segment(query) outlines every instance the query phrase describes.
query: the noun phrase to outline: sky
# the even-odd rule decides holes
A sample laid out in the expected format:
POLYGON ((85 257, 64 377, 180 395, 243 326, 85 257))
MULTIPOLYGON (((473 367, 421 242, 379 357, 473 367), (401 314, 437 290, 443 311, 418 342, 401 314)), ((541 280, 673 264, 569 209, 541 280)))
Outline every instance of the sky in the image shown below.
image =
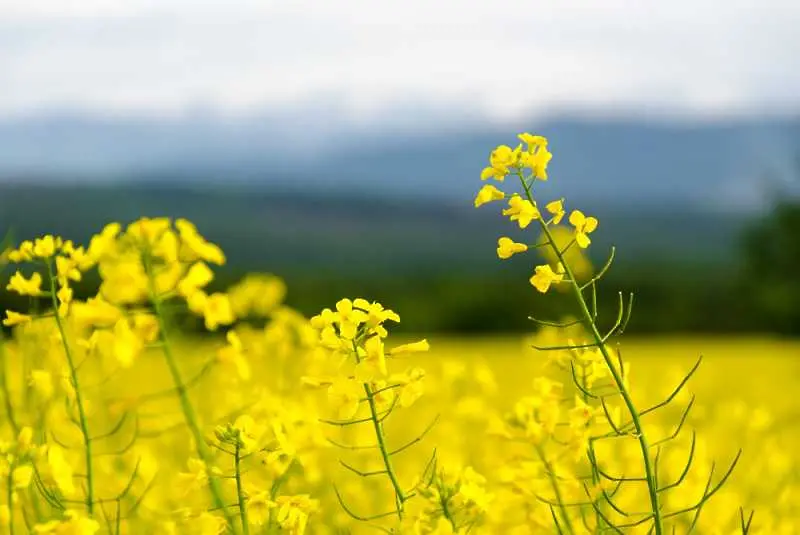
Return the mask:
POLYGON ((569 112, 600 115, 617 113, 662 116, 722 117, 765 114, 782 116, 800 113, 800 33, 800 2, 793 0, 683 0, 661 1, 583 0, 533 1, 414 0, 394 1, 354 0, 285 1, 255 0, 0 0, 0 119, 68 111, 91 114, 170 117, 197 112, 239 116, 259 111, 298 110, 305 114, 336 115, 365 121, 417 112, 434 119, 440 116, 480 117, 501 122, 523 115, 569 112))

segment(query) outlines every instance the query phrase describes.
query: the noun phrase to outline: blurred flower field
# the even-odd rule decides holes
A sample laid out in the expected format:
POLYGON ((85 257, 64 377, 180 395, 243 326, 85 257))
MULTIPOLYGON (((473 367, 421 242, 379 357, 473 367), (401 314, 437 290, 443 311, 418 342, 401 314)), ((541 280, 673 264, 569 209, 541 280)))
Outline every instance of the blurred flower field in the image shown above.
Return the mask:
MULTIPOLYGON (((550 155, 545 138, 522 133, 517 149, 502 145, 492 152, 481 178, 499 183, 517 177, 522 190, 510 194, 502 214, 522 230, 532 225, 541 231, 537 239, 520 242, 500 236, 496 253, 501 260, 540 249, 546 262, 532 268, 528 291, 559 292, 574 301, 575 317, 554 321, 533 318, 528 338, 395 339, 390 332, 403 313, 362 297, 343 298, 309 319, 285 305, 287 287, 278 276, 253 274, 224 291, 209 292, 214 266, 226 263, 225 253, 188 221, 146 217, 126 225, 111 222, 84 246, 50 235, 24 241, 2 253, 7 289, 31 300, 28 311, 5 310, 3 325, 9 329, 0 342, 0 525, 7 534, 195 534, 344 533, 461 534, 612 533, 791 534, 800 523, 800 487, 798 480, 800 342, 771 339, 620 338, 630 318, 633 297, 619 294, 618 318, 597 318, 598 286, 614 257, 596 271, 583 256, 600 222, 576 209, 567 214, 565 198, 548 201, 541 212, 533 191, 536 182, 546 180, 550 155), (72 286, 95 269, 101 282, 95 296, 76 300, 72 286)), ((476 207, 506 199, 507 192, 486 183, 475 198, 476 207)))

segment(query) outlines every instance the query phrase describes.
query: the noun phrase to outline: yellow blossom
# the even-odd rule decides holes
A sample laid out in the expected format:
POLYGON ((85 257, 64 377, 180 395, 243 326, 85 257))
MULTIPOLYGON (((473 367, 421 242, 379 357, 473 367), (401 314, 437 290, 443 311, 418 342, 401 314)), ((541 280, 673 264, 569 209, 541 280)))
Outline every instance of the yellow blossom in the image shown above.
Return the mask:
POLYGON ((430 345, 426 338, 419 341, 411 343, 399 345, 390 350, 389 354, 394 355, 402 354, 407 353, 411 353, 426 352, 430 350, 430 345))
POLYGON ((557 283, 562 281, 564 277, 563 268, 556 272, 553 271, 549 264, 536 266, 534 275, 530 278, 530 282, 536 289, 542 293, 546 293, 553 283, 557 283))
POLYGON ((396 374, 392 375, 389 381, 392 384, 400 385, 398 396, 398 400, 401 407, 410 407, 415 401, 421 397, 424 392, 423 380, 425 376, 425 372, 420 368, 412 368, 401 374, 396 374))
POLYGON ((276 505, 270 498, 270 495, 268 491, 259 491, 250 495, 246 503, 249 522, 255 526, 261 526, 268 522, 271 509, 276 505))
POLYGON ((37 272, 33 273, 29 279, 26 279, 18 270, 10 279, 6 289, 17 293, 24 296, 35 296, 33 297, 44 295, 41 289, 42 281, 42 276, 37 272))
POLYGON ((344 420, 348 420, 354 417, 359 408, 361 400, 365 394, 363 385, 358 382, 351 379, 338 378, 328 387, 328 398, 332 407, 337 411, 338 418, 344 420))
POLYGON ((316 511, 319 506, 318 501, 312 499, 307 495, 298 495, 296 496, 280 496, 275 500, 278 511, 276 517, 277 522, 283 530, 286 530, 289 535, 303 535, 305 532, 309 515, 316 511))
POLYGON ((18 313, 14 311, 10 310, 6 310, 6 319, 3 320, 3 325, 9 327, 26 323, 31 322, 33 318, 29 315, 18 313))
POLYGON ((210 268, 203 262, 197 262, 192 265, 187 273, 178 285, 178 293, 184 297, 188 297, 198 290, 202 289, 210 283, 213 279, 214 275, 210 268))
POLYGON ((68 315, 70 303, 72 302, 73 297, 73 293, 72 289, 68 286, 62 286, 57 293, 57 297, 59 302, 58 313, 59 317, 64 318, 68 315))
POLYGON ((364 311, 354 308, 353 302, 349 299, 344 298, 336 303, 337 317, 340 335, 344 338, 350 340, 354 339, 357 333, 358 326, 367 320, 367 316, 364 311))
POLYGON ((72 303, 71 310, 73 320, 83 327, 107 327, 113 325, 122 316, 122 312, 115 306, 107 301, 101 296, 96 296, 84 302, 77 301, 72 303))
POLYGON ((53 444, 49 444, 47 451, 47 461, 51 476, 60 490, 67 496, 72 496, 76 490, 73 480, 73 471, 60 446, 53 444))
POLYGON ((588 235, 596 229, 598 225, 598 220, 593 217, 587 217, 579 210, 575 210, 570 214, 569 221, 575 228, 575 240, 579 247, 584 248, 588 247, 591 241, 588 235))
POLYGON ((87 252, 87 256, 90 262, 96 262, 105 258, 113 253, 116 246, 116 239, 121 230, 121 225, 117 222, 106 225, 100 233, 92 237, 87 252))
POLYGON ((528 250, 528 246, 526 244, 514 242, 514 241, 507 237, 502 237, 498 239, 497 255, 501 259, 507 259, 515 254, 524 252, 528 250))
POLYGON ((251 374, 250 366, 244 355, 243 350, 243 346, 240 338, 235 331, 229 331, 226 333, 227 345, 218 350, 217 355, 219 362, 225 365, 231 366, 236 370, 236 374, 241 380, 246 381, 250 380, 251 374))
POLYGON ((17 466, 14 469, 12 479, 13 488, 18 490, 27 488, 30 484, 34 473, 33 468, 29 463, 25 465, 17 466))
POLYGON ((202 291, 196 291, 191 295, 187 301, 189 308, 195 313, 203 315, 206 329, 210 331, 214 331, 220 326, 233 324, 235 319, 230 301, 227 295, 223 293, 215 293, 211 295, 207 295, 202 291))
POLYGON ((521 146, 514 149, 505 145, 501 145, 494 149, 490 155, 490 165, 483 170, 481 174, 481 179, 486 180, 490 178, 500 181, 503 181, 506 175, 509 174, 511 168, 517 165, 520 156, 521 146))
POLYGON ((116 322, 113 332, 113 355, 123 368, 129 368, 133 363, 143 349, 143 342, 131 328, 129 322, 125 317, 116 322))
POLYGON ((553 215, 552 222, 554 224, 559 224, 565 214, 563 203, 563 199, 557 199, 559 200, 552 201, 546 205, 546 210, 553 215))
POLYGON ((539 136, 530 136, 533 138, 538 138, 544 142, 536 142, 529 144, 528 149, 520 154, 520 164, 524 167, 531 169, 532 175, 536 178, 542 180, 548 180, 547 167, 553 155, 548 151, 546 139, 539 136))
POLYGON ((505 199, 505 193, 500 190, 493 185, 489 184, 485 184, 480 190, 476 196, 474 202, 475 209, 476 208, 493 201, 505 199))
POLYGON ((509 200, 509 208, 502 211, 502 215, 509 216, 510 221, 517 221, 520 228, 524 229, 534 220, 539 218, 540 216, 538 209, 529 201, 515 194, 509 200))
POLYGON ((387 368, 385 356, 383 340, 378 336, 373 336, 364 343, 364 353, 359 364, 356 366, 356 376, 360 382, 369 382, 378 378, 384 378, 387 374, 387 368))
POLYGON ((203 260, 217 265, 221 265, 225 264, 226 259, 224 254, 218 246, 205 240, 199 233, 194 225, 186 219, 178 219, 175 224, 178 231, 182 246, 181 249, 181 257, 186 261, 191 262, 197 260, 203 260))
POLYGON ((77 267, 77 263, 70 258, 62 256, 56 256, 56 267, 57 279, 62 286, 67 284, 69 280, 75 281, 76 282, 81 280, 81 274, 77 267))
POLYGON ((52 257, 61 244, 61 239, 51 235, 47 235, 34 241, 33 250, 33 256, 44 259, 52 257))

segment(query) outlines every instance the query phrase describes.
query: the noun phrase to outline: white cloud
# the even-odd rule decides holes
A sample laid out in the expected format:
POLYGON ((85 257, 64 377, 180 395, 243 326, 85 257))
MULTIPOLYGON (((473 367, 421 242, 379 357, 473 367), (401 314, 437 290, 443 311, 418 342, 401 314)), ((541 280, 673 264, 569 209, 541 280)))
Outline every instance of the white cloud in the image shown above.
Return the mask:
POLYGON ((332 102, 354 114, 368 117, 402 103, 464 110, 465 114, 486 114, 502 120, 524 112, 573 107, 597 113, 616 108, 644 112, 726 114, 759 111, 800 111, 800 72, 795 67, 800 48, 800 4, 792 1, 745 1, 675 0, 670 2, 607 0, 516 1, 416 0, 381 2, 362 0, 192 2, 188 0, 25 0, 0 0, 0 115, 32 113, 46 109, 74 108, 116 113, 178 113, 199 105, 230 113, 332 102))

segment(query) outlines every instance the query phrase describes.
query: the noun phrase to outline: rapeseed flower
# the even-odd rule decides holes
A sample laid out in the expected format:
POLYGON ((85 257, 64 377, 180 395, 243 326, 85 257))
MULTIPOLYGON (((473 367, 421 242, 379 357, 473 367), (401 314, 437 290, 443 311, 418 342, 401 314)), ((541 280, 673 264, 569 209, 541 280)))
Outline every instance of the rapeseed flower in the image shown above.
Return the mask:
POLYGON ((32 321, 32 316, 20 313, 10 310, 6 310, 6 318, 2 321, 3 325, 9 327, 18 325, 28 323, 32 321))
POLYGON ((475 208, 476 208, 493 201, 505 199, 505 193, 500 190, 493 185, 489 184, 485 184, 479 191, 475 198, 474 203, 475 208))
POLYGON ((528 250, 528 246, 522 243, 518 243, 507 237, 502 237, 498 239, 497 255, 501 259, 507 259, 516 254, 524 252, 528 250))
POLYGON ((530 278, 530 282, 540 293, 546 293, 552 284, 561 282, 564 278, 564 272, 559 263, 559 268, 557 272, 553 271, 549 264, 535 266, 535 274, 530 278))
POLYGON ((575 210, 570 214, 569 221, 575 228, 575 240, 579 247, 583 248, 587 248, 591 242, 591 241, 588 235, 596 229, 598 225, 598 220, 593 217, 587 217, 579 210, 575 210))
POLYGON ((490 153, 490 165, 483 170, 481 174, 481 179, 486 180, 490 178, 500 181, 502 181, 519 162, 521 151, 521 145, 514 149, 505 145, 500 145, 490 153))
POLYGON ((563 203, 563 199, 557 199, 559 200, 552 201, 545 206, 546 210, 553 215, 551 222, 556 225, 560 223, 563 218, 565 214, 563 203))
POLYGON ((29 279, 26 279, 18 270, 10 279, 6 289, 24 296, 30 296, 35 297, 44 295, 44 292, 40 289, 43 281, 41 274, 37 272, 33 273, 29 279))
POLYGON ((509 217, 510 221, 517 221, 521 229, 526 228, 534 220, 539 218, 540 214, 537 208, 527 199, 521 199, 523 198, 516 194, 509 199, 509 208, 503 210, 502 214, 509 217))

